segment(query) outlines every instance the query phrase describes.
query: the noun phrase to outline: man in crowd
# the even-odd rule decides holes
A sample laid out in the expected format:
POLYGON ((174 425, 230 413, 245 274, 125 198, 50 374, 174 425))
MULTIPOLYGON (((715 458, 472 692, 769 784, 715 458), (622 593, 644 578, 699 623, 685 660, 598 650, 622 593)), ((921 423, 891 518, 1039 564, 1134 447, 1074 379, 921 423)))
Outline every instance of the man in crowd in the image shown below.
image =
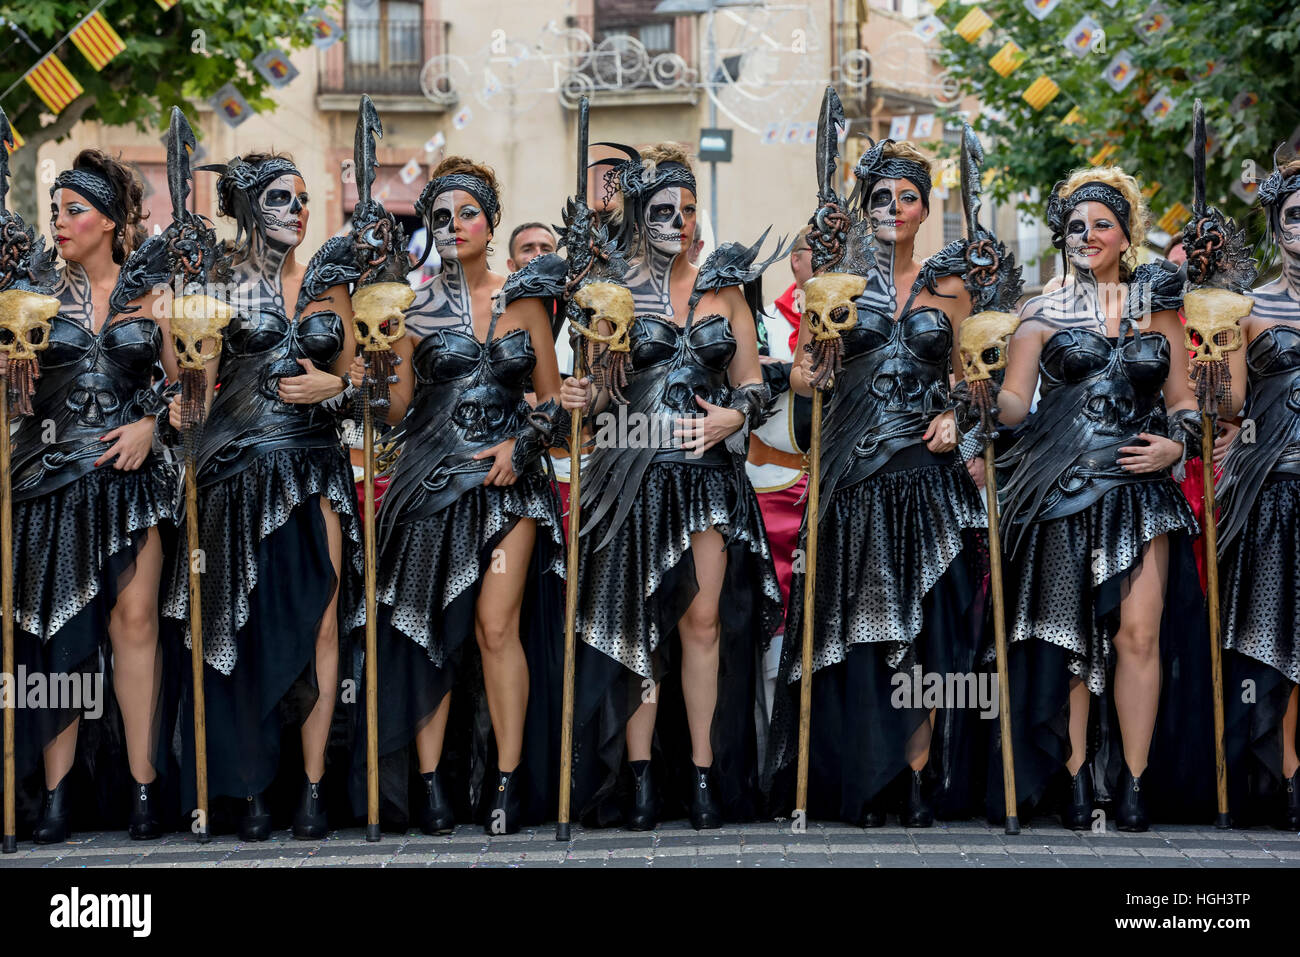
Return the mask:
POLYGON ((556 238, 550 227, 540 222, 527 222, 516 227, 509 237, 507 267, 511 273, 516 272, 537 256, 555 252, 557 248, 556 238))

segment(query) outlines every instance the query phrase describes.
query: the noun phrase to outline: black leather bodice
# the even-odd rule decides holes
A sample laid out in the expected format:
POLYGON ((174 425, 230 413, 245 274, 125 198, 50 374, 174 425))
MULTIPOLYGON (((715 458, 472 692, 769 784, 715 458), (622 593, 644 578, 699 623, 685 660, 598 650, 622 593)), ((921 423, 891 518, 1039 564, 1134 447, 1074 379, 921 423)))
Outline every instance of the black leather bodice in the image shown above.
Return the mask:
MULTIPOLYGON (((697 320, 691 319, 684 328, 664 317, 655 315, 637 317, 630 332, 631 361, 628 379, 639 399, 629 398, 628 412, 637 411, 649 416, 657 416, 665 425, 660 437, 671 438, 672 428, 667 425, 677 417, 704 414, 695 397, 716 405, 724 405, 731 394, 726 372, 736 350, 736 342, 725 317, 715 313, 697 320)), ((701 456, 693 456, 694 461, 726 462, 724 447, 719 444, 701 456)), ((684 456, 679 450, 665 448, 655 458, 678 460, 684 456)))
POLYGON ((1080 511, 1098 500, 1107 490, 1125 483, 1168 480, 1170 471, 1131 473, 1116 463, 1122 447, 1142 444, 1139 433, 1168 434, 1168 422, 1162 390, 1170 369, 1170 342, 1160 333, 1133 333, 1110 339, 1095 330, 1081 326, 1061 329, 1050 336, 1040 352, 1040 401, 1014 447, 999 464, 1017 469, 1005 488, 1004 520, 1023 522, 1056 518, 1080 511))
POLYGON ((940 308, 928 307, 908 309, 896 320, 877 305, 858 299, 856 325, 843 332, 843 366, 834 383, 823 426, 823 490, 828 492, 860 482, 885 466, 898 452, 921 443, 931 420, 951 406, 948 382, 953 345, 953 330, 949 318, 940 308))
POLYGON ((34 414, 19 421, 13 458, 13 493, 15 501, 46 494, 90 472, 110 443, 99 441, 106 432, 157 411, 162 404, 152 389, 153 371, 161 353, 162 333, 151 317, 138 316, 105 323, 98 336, 76 320, 57 314, 51 321, 48 347, 37 355, 40 372, 32 402, 34 414))
POLYGON ((1246 350, 1249 391, 1248 417, 1251 431, 1248 437, 1244 428, 1231 445, 1223 464, 1219 544, 1221 549, 1239 532, 1249 518, 1249 511, 1260 489, 1273 476, 1300 476, 1300 326, 1276 325, 1267 328, 1251 341, 1246 350))
POLYGON ((308 359, 320 369, 329 369, 341 352, 345 339, 341 316, 330 310, 317 311, 295 322, 273 309, 264 309, 233 317, 226 330, 218 370, 218 388, 201 437, 198 453, 198 477, 201 485, 223 479, 247 467, 258 456, 278 449, 339 446, 340 441, 334 414, 316 404, 289 404, 278 399, 279 380, 305 374, 297 360, 308 359))
POLYGON ((437 513, 474 486, 480 485, 493 464, 493 458, 473 459, 475 455, 517 434, 524 426, 529 410, 523 394, 528 390, 536 360, 529 331, 520 327, 496 338, 494 318, 485 343, 461 328, 432 329, 416 344, 411 361, 416 383, 412 402, 394 437, 402 444, 381 514, 381 527, 390 531, 395 523, 412 521, 437 513))

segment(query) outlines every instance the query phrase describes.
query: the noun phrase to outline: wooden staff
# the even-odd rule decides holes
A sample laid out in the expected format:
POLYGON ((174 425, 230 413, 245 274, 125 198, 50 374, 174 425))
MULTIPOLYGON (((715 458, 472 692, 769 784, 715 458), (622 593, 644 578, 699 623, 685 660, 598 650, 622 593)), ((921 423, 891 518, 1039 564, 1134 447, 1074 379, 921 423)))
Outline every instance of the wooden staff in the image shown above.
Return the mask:
MULTIPOLYGON (((10 464, 10 432, 7 382, 0 382, 0 564, 0 605, 3 611, 3 662, 0 666, 0 676, 8 679, 14 696, 19 692, 14 679, 13 618, 13 577, 12 508, 10 464)), ((3 787, 4 791, 3 854, 17 852, 15 789, 15 700, 3 708, 3 787)))
POLYGON ((1020 826, 1018 821, 1011 720, 1002 565, 995 458, 995 451, 992 440, 993 429, 987 411, 982 411, 981 419, 984 432, 989 438, 984 448, 985 478, 988 518, 990 571, 990 590, 992 594, 996 666, 999 686, 999 710, 1005 805, 1005 833, 1009 835, 1020 834, 1020 826))
MULTIPOLYGON (((569 841, 571 836, 570 809, 572 778, 572 755, 576 644, 575 634, 578 568, 578 540, 581 516, 580 502, 581 488, 581 457, 583 414, 582 409, 571 409, 570 414, 570 481, 567 556, 561 742, 560 784, 556 836, 557 841, 569 841)), ((575 353, 576 371, 580 380, 586 373, 585 340, 579 340, 575 353)))
MULTIPOLYGON (((0 610, 2 617, 0 628, 0 681, 8 680, 12 698, 3 709, 3 834, 0 851, 7 854, 17 852, 16 825, 15 724, 16 697, 21 693, 14 672, 14 625, 11 455, 9 391, 16 389, 16 415, 30 414, 29 391, 37 373, 35 352, 48 346, 48 324, 61 305, 56 298, 28 291, 4 290, 0 295, 0 326, 11 334, 11 342, 0 349, 7 361, 5 375, 0 376, 0 610)), ((0 110, 0 152, 6 149, 6 140, 11 141, 7 119, 0 110)), ((3 199, 7 169, 0 164, 0 212, 4 210, 3 199)))
POLYGON ((1208 615, 1211 650, 1211 672, 1214 728, 1217 803, 1216 828, 1223 829, 1230 827, 1228 803, 1222 661, 1220 642, 1219 576, 1217 552, 1217 517, 1215 513, 1215 496, 1213 460, 1214 441, 1217 430, 1217 415, 1203 409, 1201 414, 1202 434, 1201 452, 1202 458, 1204 514, 1205 518, 1204 545, 1208 615))
POLYGON ((208 385, 206 365, 220 355, 222 331, 232 317, 229 305, 205 294, 190 294, 173 299, 171 328, 176 341, 181 384, 182 440, 184 463, 186 526, 188 554, 188 587, 196 774, 196 820, 193 828, 198 841, 205 844, 210 840, 208 794, 201 577, 206 561, 200 541, 197 498, 197 443, 206 413, 206 402, 208 385))
POLYGON ((1239 320, 1250 314, 1255 300, 1223 288, 1205 287, 1189 291, 1183 299, 1187 330, 1199 337, 1201 343, 1192 358, 1193 378, 1201 414, 1201 444, 1204 515, 1204 544, 1208 621, 1210 640, 1212 699, 1214 725, 1217 803, 1216 827, 1223 829, 1230 827, 1228 803, 1222 664, 1220 636, 1219 579, 1213 457, 1219 402, 1227 397, 1227 353, 1241 347, 1242 341, 1239 320))
POLYGON ((812 667, 818 539, 823 390, 830 386, 842 360, 842 333, 856 325, 857 312, 854 300, 865 292, 866 277, 850 274, 829 272, 809 278, 804 287, 804 317, 813 333, 809 346, 813 357, 812 402, 806 523, 800 702, 794 821, 806 823, 808 781, 810 752, 812 667))

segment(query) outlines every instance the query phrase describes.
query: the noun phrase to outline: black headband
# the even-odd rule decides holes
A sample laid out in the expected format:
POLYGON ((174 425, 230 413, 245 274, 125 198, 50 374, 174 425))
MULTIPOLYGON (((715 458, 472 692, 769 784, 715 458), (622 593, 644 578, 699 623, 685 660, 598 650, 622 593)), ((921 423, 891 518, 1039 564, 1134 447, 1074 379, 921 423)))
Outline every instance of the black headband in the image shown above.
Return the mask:
POLYGON ((1257 193, 1260 204, 1266 208, 1270 208, 1281 203, 1290 194, 1300 189, 1300 172, 1295 173, 1288 177, 1284 177, 1280 169, 1276 169, 1261 182, 1257 193))
POLYGON ((648 202, 653 195, 665 188, 676 187, 690 189, 694 194, 697 190, 695 177, 687 165, 674 161, 665 161, 655 164, 653 178, 648 178, 644 166, 639 162, 634 161, 621 164, 619 175, 620 185, 626 197, 631 198, 642 205, 648 202))
POLYGON ((892 139, 884 139, 867 150, 858 161, 854 169, 854 177, 864 185, 864 193, 878 179, 907 179, 914 183, 922 195, 923 206, 929 210, 929 196, 932 186, 930 173, 924 165, 916 161, 898 157, 886 157, 884 153, 885 147, 893 143, 892 139))
POLYGON ((1048 202, 1046 218, 1052 233, 1054 247, 1063 248, 1065 231, 1070 211, 1084 202, 1094 201, 1102 203, 1112 210, 1120 222, 1120 226, 1126 238, 1131 241, 1129 221, 1131 212, 1131 204, 1117 188, 1099 181, 1087 181, 1062 199, 1059 194, 1064 185, 1064 181, 1056 183, 1048 202))
POLYGON ((98 211, 118 225, 125 224, 127 217, 125 199, 118 196, 108 180, 96 172, 86 169, 72 169, 61 172, 56 178, 49 192, 52 198, 58 189, 65 188, 72 189, 91 203, 98 211))
POLYGON ((246 193, 251 199, 255 199, 273 180, 285 175, 295 175, 306 180, 291 160, 283 157, 271 157, 257 164, 250 163, 237 156, 227 164, 214 164, 196 168, 220 173, 218 185, 219 214, 232 216, 234 212, 227 203, 228 191, 232 187, 246 193))
POLYGON ((435 197, 441 193, 453 190, 462 190, 474 196, 483 207, 488 216, 494 233, 499 224, 500 216, 500 208, 496 193, 485 180, 475 175, 463 173, 451 173, 435 178, 425 185, 415 205, 416 214, 424 219, 435 197))

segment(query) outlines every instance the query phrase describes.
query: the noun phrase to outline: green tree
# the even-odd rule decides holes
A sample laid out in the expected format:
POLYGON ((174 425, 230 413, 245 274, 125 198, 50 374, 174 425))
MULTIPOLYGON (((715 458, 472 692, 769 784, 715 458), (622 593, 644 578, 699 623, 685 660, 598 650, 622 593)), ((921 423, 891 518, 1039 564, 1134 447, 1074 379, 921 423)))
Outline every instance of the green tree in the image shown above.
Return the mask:
POLYGON ((949 29, 941 33, 941 62, 983 106, 972 126, 999 141, 990 162, 1001 170, 991 189, 1001 201, 1012 197, 1025 207, 1022 191, 1037 187, 1043 191, 1111 143, 1116 148, 1106 161, 1123 166, 1147 185, 1161 184, 1150 203, 1156 219, 1177 201, 1191 208, 1192 162, 1184 152, 1191 139, 1193 100, 1202 99, 1213 147, 1207 166, 1207 200, 1234 215, 1246 213, 1246 206, 1229 189, 1255 166, 1260 179, 1272 169, 1272 152, 1300 123, 1300 6, 1293 0, 1218 0, 1202 3, 1164 2, 1173 26, 1149 44, 1140 39, 1134 27, 1150 0, 1119 0, 1112 8, 1098 0, 1063 0, 1042 22, 1029 12, 1023 0, 985 0, 979 4, 995 24, 973 44, 952 30, 973 7, 949 0, 937 12, 949 29), (1100 23, 1105 37, 1092 52, 1080 57, 1067 50, 1062 41, 1085 14, 1100 23), (1131 53, 1137 74, 1123 92, 1115 92, 1102 76, 1108 62, 1123 49, 1131 53), (1020 94, 1043 73, 1059 84, 1061 95, 1037 111, 1020 94), (1009 39, 1024 49, 1026 60, 1008 77, 1001 76, 988 62, 1009 39), (1144 105, 1163 87, 1177 103, 1164 119, 1153 124, 1142 115, 1144 105), (1244 92, 1259 97, 1253 106, 1233 110, 1233 101, 1244 92), (1077 108, 1080 121, 1062 125, 1071 108, 1077 108))
POLYGON ((16 3, 4 1, 0 8, 0 91, 13 86, 0 103, 26 143, 11 156, 14 186, 8 201, 31 223, 41 205, 29 184, 35 184, 37 153, 42 143, 64 139, 79 120, 96 120, 111 126, 135 125, 140 130, 165 129, 172 106, 180 106, 199 133, 196 103, 206 99, 231 82, 257 111, 274 109, 267 82, 251 63, 270 44, 289 51, 310 44, 313 30, 302 15, 313 6, 327 6, 318 0, 184 0, 165 12, 154 0, 109 0, 99 10, 124 40, 126 48, 98 73, 69 40, 57 52, 85 90, 50 122, 48 109, 26 82, 16 82, 94 6, 92 0, 46 0, 16 3), (40 51, 33 50, 12 27, 20 29, 40 51))

